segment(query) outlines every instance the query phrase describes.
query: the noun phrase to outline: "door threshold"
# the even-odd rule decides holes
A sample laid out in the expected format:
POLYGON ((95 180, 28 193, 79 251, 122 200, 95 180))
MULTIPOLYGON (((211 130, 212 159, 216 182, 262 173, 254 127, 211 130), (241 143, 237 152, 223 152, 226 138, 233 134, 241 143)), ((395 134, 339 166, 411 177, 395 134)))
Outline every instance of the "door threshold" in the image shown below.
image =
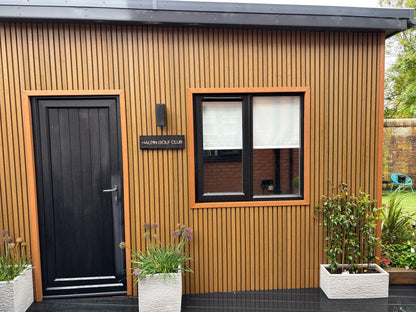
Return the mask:
POLYGON ((89 293, 77 294, 57 295, 47 295, 43 296, 43 299, 61 299, 76 298, 95 297, 115 296, 123 296, 127 295, 127 291, 117 291, 115 292, 105 292, 89 293))

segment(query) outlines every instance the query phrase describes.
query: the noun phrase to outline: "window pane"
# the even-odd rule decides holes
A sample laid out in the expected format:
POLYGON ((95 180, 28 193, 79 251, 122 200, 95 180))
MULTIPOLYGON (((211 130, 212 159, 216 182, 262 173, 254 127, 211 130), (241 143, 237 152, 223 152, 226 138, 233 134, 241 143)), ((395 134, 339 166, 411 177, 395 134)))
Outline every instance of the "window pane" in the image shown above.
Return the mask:
POLYGON ((300 96, 255 96, 253 99, 253 148, 280 148, 300 148, 300 96))
POLYGON ((214 193, 241 193, 243 189, 242 143, 242 101, 230 101, 216 102, 206 101, 202 102, 203 126, 204 177, 203 194, 214 193))
POLYGON ((229 150, 242 149, 242 101, 234 102, 202 102, 203 114, 203 146, 204 150, 229 150))
POLYGON ((238 193, 243 191, 242 156, 242 149, 238 150, 204 150, 204 194, 211 193, 238 193))
POLYGON ((253 191, 254 195, 281 195, 283 194, 300 195, 300 149, 255 149, 253 152, 253 191))

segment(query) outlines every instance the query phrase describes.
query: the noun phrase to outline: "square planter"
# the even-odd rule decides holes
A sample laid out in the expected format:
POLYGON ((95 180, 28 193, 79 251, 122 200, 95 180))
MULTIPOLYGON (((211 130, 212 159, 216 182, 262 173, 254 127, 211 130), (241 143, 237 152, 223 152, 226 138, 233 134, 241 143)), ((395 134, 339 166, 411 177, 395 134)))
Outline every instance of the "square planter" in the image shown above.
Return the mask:
MULTIPOLYGON (((376 264, 370 264, 370 268, 374 268, 379 273, 357 274, 332 274, 326 269, 330 267, 329 264, 320 264, 320 287, 329 299, 357 299, 380 298, 388 298, 389 277, 388 273, 376 264)), ((364 264, 364 268, 368 267, 364 264)))
POLYGON ((162 311, 171 312, 181 312, 182 292, 182 273, 179 272, 162 276, 162 274, 158 274, 146 275, 143 279, 138 281, 138 303, 140 312, 162 311))
POLYGON ((32 268, 29 266, 18 276, 13 280, 9 282, 3 281, 0 282, 0 312, 23 312, 27 310, 30 306, 34 300, 33 289, 32 268))

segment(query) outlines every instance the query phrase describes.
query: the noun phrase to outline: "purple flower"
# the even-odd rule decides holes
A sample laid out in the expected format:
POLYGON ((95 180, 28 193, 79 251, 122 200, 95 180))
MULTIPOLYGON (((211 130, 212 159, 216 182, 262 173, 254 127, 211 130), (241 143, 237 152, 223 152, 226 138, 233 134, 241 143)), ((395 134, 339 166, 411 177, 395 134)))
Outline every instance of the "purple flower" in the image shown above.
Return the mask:
POLYGON ((186 227, 183 231, 187 234, 191 233, 192 231, 193 230, 189 227, 186 227))
POLYGON ((146 222, 146 223, 143 224, 144 228, 146 229, 150 228, 150 224, 146 222))
POLYGON ((410 250, 412 254, 415 253, 415 249, 412 247, 410 250))
POLYGON ((405 269, 408 270, 409 270, 409 266, 405 266, 405 269))
POLYGON ((137 277, 139 277, 141 273, 141 272, 140 268, 136 268, 134 271, 134 275, 137 277))
POLYGON ((153 229, 157 229, 159 225, 157 224, 159 223, 153 223, 152 226, 153 229))
POLYGON ((9 234, 8 230, 4 230, 1 232, 2 236, 5 236, 9 234))
POLYGON ((187 240, 190 241, 192 238, 192 234, 188 233, 185 234, 187 240))
POLYGON ((180 233, 180 232, 175 230, 172 234, 173 237, 175 238, 179 237, 180 233))

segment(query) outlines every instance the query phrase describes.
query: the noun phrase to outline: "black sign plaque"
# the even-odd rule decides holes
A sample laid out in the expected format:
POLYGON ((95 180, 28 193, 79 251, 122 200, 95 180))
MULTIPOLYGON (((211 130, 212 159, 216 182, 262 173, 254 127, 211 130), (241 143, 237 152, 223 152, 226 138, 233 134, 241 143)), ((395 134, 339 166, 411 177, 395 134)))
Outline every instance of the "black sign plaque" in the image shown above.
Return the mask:
POLYGON ((185 147, 185 139, 184 135, 168 135, 162 136, 164 135, 160 136, 140 136, 140 149, 184 149, 185 147))

